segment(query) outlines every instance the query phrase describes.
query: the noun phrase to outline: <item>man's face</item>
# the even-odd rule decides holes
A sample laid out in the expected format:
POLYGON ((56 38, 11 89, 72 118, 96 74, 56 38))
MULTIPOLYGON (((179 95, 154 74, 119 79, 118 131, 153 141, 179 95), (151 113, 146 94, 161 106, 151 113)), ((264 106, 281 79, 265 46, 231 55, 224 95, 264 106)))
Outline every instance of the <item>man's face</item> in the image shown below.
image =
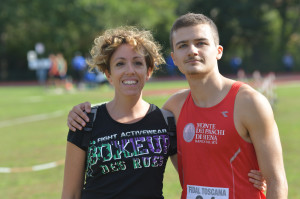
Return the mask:
POLYGON ((173 32, 173 43, 174 51, 171 55, 176 66, 178 66, 180 71, 184 74, 189 76, 190 75, 203 74, 208 73, 217 66, 217 61, 222 57, 223 47, 215 44, 210 26, 206 24, 199 24, 199 25, 180 28, 173 32))

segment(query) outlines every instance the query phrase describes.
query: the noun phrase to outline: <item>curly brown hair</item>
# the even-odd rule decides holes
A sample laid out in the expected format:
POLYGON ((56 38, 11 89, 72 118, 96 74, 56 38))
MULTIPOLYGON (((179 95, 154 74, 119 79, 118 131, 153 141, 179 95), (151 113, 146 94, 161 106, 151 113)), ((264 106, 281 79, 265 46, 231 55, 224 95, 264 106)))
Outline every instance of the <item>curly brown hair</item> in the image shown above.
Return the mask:
POLYGON ((140 30, 135 27, 129 26, 120 27, 106 30, 103 34, 95 38, 93 47, 90 52, 92 58, 86 61, 91 68, 92 69, 98 67, 99 70, 104 73, 106 71, 110 72, 110 60, 113 54, 120 45, 124 44, 128 44, 134 47, 134 50, 145 57, 147 67, 151 72, 156 69, 158 65, 165 63, 163 57, 160 52, 161 50, 161 46, 154 39, 150 31, 140 30))

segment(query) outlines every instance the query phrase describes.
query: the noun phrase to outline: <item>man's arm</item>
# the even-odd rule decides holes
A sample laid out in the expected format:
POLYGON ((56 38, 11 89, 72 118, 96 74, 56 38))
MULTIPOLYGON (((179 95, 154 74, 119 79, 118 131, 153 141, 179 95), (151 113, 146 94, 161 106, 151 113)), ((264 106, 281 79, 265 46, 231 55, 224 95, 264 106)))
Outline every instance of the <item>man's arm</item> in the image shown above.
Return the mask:
POLYGON ((62 195, 61 199, 80 199, 81 197, 81 192, 84 180, 84 174, 85 164, 86 152, 81 149, 75 145, 69 142, 67 142, 66 156, 65 161, 64 179, 63 186, 62 195))
POLYGON ((184 103, 186 98, 189 93, 189 91, 188 89, 185 89, 181 90, 172 95, 165 103, 162 108, 163 109, 167 110, 173 113, 174 117, 175 117, 175 121, 177 122, 181 109, 184 103))
POLYGON ((251 182, 252 183, 254 187, 258 189, 263 191, 264 193, 267 189, 267 185, 265 180, 264 177, 263 177, 261 172, 257 170, 250 170, 249 174, 248 172, 249 182, 251 182))
MULTIPOLYGON (((70 130, 74 132, 76 131, 76 129, 82 130, 82 129, 86 124, 86 122, 89 122, 89 118, 87 116, 84 112, 85 111, 90 114, 91 108, 91 103, 89 102, 85 102, 77 105, 73 107, 71 111, 69 112, 68 117, 67 124, 70 130)), ((185 98, 183 97, 188 94, 188 90, 184 89, 186 90, 181 90, 169 98, 162 108, 169 111, 173 113, 176 121, 178 117, 185 98), (178 104, 179 100, 182 101, 182 104, 179 108, 178 104)))
POLYGON ((178 173, 178 167, 177 154, 170 156, 170 158, 174 167, 178 173))
POLYGON ((243 125, 248 133, 253 144, 255 149, 260 169, 263 175, 266 180, 268 186, 267 193, 267 198, 270 199, 270 198, 283 199, 287 198, 288 192, 288 187, 285 173, 282 153, 282 149, 278 129, 274 117, 272 109, 267 99, 262 95, 256 91, 251 88, 247 87, 243 87, 240 92, 238 100, 236 101, 238 110, 238 116, 243 125))
POLYGON ((74 132, 76 131, 76 129, 82 130, 82 129, 86 124, 86 122, 90 122, 88 116, 82 111, 87 111, 85 112, 90 113, 91 109, 91 104, 88 102, 84 102, 73 107, 68 116, 67 124, 70 130, 74 132))

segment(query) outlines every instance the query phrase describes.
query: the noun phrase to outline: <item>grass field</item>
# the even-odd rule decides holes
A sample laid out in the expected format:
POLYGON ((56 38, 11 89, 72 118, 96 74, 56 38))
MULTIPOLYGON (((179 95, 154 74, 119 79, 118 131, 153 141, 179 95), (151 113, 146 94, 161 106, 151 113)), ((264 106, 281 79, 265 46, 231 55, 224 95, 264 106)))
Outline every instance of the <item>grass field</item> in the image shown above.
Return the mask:
MULTIPOLYGON (((97 103, 109 100, 113 95, 111 88, 104 86, 104 87, 91 90, 70 93, 58 94, 51 89, 47 91, 40 87, 0 87, 0 133, 1 137, 0 142, 0 167, 19 168, 20 171, 25 168, 30 168, 35 165, 43 164, 51 162, 63 160, 65 155, 65 148, 67 131, 66 120, 68 112, 74 105, 84 101, 89 101, 92 103, 97 103)), ((300 84, 288 84, 277 87, 276 92, 278 99, 274 112, 280 132, 283 149, 285 165, 289 186, 289 198, 294 199, 300 198, 300 191, 298 188, 300 185, 300 169, 299 171, 300 160, 299 156, 300 152, 299 142, 300 138, 299 112, 300 108, 300 84)), ((63 164, 51 169, 39 171, 31 171, 11 173, 0 173, 0 194, 1 198, 15 199, 35 199, 39 198, 48 199, 60 198, 63 176, 63 164)), ((166 199, 180 198, 180 188, 176 172, 169 163, 165 174, 164 187, 164 194, 166 199)), ((180 81, 174 82, 156 82, 150 83, 146 86, 145 91, 158 90, 164 88, 170 89, 187 87, 187 83, 180 81)), ((159 94, 145 96, 146 100, 161 106, 169 96, 168 92, 159 94)))

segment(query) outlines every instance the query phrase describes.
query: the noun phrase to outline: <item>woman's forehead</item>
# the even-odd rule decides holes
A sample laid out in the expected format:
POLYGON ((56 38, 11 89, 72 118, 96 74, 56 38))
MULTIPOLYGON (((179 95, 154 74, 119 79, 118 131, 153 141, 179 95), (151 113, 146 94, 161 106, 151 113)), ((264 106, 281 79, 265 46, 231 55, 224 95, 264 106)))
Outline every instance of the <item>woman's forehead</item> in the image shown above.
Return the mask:
POLYGON ((142 52, 138 52, 136 48, 136 47, 133 46, 129 44, 123 44, 119 46, 113 54, 112 57, 112 59, 116 59, 121 57, 124 58, 140 58, 144 59, 144 54, 143 56, 142 52))

